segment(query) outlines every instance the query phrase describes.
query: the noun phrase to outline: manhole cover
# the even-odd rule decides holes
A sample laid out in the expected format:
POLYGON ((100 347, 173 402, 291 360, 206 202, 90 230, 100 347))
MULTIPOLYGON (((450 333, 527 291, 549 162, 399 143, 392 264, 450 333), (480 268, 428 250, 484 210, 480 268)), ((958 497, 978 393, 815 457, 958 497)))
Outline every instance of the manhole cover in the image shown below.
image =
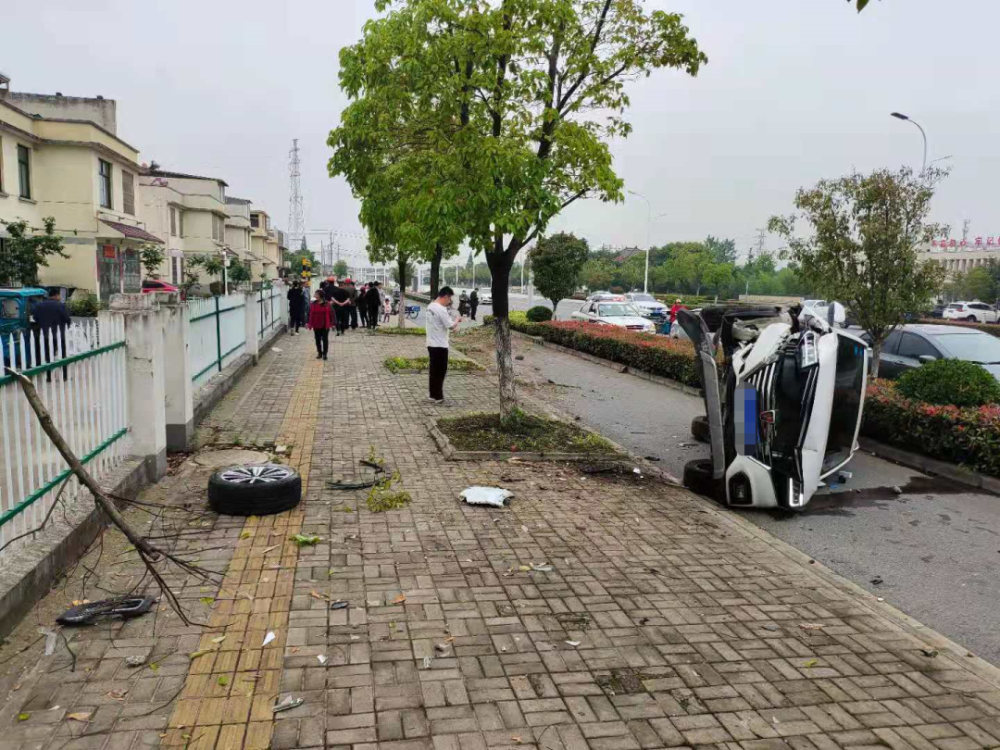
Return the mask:
POLYGON ((228 449, 216 451, 208 451, 200 453, 193 461, 205 467, 216 468, 238 465, 260 463, 266 463, 270 458, 269 454, 264 452, 238 449, 228 449))

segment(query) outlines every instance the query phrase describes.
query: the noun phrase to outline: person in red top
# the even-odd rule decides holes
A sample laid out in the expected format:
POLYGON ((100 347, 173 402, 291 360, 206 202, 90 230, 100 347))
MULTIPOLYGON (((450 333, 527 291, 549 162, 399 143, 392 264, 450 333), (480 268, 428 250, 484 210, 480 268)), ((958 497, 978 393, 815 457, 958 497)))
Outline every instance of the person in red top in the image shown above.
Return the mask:
POLYGON ((335 326, 336 315, 331 304, 326 298, 322 290, 316 290, 314 299, 309 308, 308 327, 313 330, 317 351, 317 359, 327 360, 329 345, 329 330, 335 326))
POLYGON ((677 298, 670 310, 668 323, 665 327, 664 333, 669 334, 674 333, 676 338, 676 332, 672 331, 676 322, 677 312, 682 309, 687 309, 680 298, 677 298))

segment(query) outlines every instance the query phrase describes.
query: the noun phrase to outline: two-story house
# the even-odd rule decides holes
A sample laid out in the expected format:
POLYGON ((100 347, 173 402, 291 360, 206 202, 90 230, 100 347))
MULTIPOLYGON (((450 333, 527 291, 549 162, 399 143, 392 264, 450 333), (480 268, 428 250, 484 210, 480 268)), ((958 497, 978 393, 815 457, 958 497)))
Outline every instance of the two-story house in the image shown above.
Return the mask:
MULTIPOLYGON (((40 231, 45 218, 52 217, 66 257, 50 256, 38 274, 44 285, 71 287, 107 298, 111 293, 140 291, 142 279, 139 250, 144 243, 161 243, 160 239, 143 228, 137 215, 136 184, 139 172, 138 151, 105 126, 114 124, 114 103, 100 98, 91 99, 10 92, 9 79, 0 75, 0 219, 7 221, 25 220, 32 229, 40 231), (61 99, 67 99, 66 107, 58 106, 61 99)), ((5 252, 5 230, 0 223, 0 252, 5 252)))
POLYGON ((277 278, 281 259, 277 232, 271 225, 270 216, 263 210, 251 209, 250 214, 250 220, 252 232, 251 239, 251 251, 254 255, 263 259, 261 262, 260 273, 255 273, 255 281, 261 278, 261 273, 268 281, 277 278))

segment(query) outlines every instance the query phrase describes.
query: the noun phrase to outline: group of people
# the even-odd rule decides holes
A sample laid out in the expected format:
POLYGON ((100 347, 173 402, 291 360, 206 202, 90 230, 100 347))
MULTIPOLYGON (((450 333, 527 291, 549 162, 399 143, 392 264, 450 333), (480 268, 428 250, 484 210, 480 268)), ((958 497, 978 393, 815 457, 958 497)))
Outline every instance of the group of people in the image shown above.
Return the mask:
POLYGON ((472 321, 476 321, 476 312, 479 305, 479 299, 477 291, 475 289, 468 295, 464 289, 461 293, 459 300, 459 306, 458 310, 460 315, 464 316, 468 315, 472 321))
POLYGON ((298 335, 303 325, 314 332, 318 358, 326 360, 328 356, 330 330, 336 330, 337 337, 358 328, 359 318, 362 327, 373 330, 382 322, 388 322, 391 311, 391 300, 378 281, 363 284, 359 289, 349 277, 340 281, 332 276, 320 282, 316 290, 312 292, 310 283, 296 280, 288 292, 291 336, 298 335))

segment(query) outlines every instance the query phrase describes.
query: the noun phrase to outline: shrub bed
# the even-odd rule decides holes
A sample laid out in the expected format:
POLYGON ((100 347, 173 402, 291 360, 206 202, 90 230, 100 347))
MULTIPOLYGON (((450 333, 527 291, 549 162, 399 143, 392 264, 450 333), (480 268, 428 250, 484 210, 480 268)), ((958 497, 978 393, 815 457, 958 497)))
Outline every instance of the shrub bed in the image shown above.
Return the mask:
POLYGON ((412 327, 400 328, 397 326, 386 326, 382 325, 375 329, 377 334, 390 335, 423 336, 427 333, 424 327, 412 327))
MULTIPOLYGON (((395 374, 401 371, 408 372, 421 372, 429 369, 429 357, 425 356, 412 358, 399 356, 385 358, 383 365, 386 369, 395 374)), ((472 360, 462 359, 450 359, 448 365, 449 372, 466 372, 484 369, 472 360)))
POLYGON ((862 432, 867 436, 882 442, 944 461, 958 464, 990 476, 1000 477, 1000 405, 993 404, 977 407, 938 406, 909 400, 901 395, 892 381, 876 380, 869 386, 864 409, 862 432))
POLYGON ((694 359, 693 347, 689 342, 656 335, 629 331, 618 327, 571 321, 556 321, 541 323, 516 323, 511 319, 512 328, 550 342, 657 375, 675 380, 686 385, 700 388, 700 378, 694 359))

